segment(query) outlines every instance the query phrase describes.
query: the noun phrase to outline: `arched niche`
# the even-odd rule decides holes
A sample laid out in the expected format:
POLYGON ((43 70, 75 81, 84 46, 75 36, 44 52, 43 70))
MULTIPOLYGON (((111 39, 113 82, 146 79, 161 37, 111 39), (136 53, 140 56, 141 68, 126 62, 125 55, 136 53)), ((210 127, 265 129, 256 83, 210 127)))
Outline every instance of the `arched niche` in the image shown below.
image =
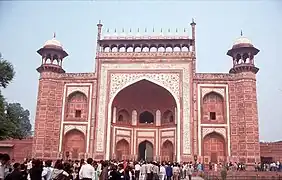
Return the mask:
POLYGON ((162 145, 161 152, 161 157, 162 161, 166 161, 169 162, 167 161, 173 162, 174 150, 173 144, 170 140, 166 140, 162 145))
POLYGON ((161 120, 162 124, 167 124, 176 122, 175 121, 174 115, 173 111, 169 110, 167 110, 163 113, 162 118, 161 120))
POLYGON ((123 139, 119 140, 116 144, 116 160, 120 161, 123 160, 128 159, 130 152, 130 146, 128 142, 129 141, 124 140, 126 139, 123 139))
POLYGON ((225 122, 224 114, 225 110, 224 99, 221 94, 217 93, 218 92, 211 91, 203 96, 202 111, 202 122, 205 123, 221 123, 225 122))
POLYGON ((115 122, 123 124, 124 122, 124 124, 128 124, 129 123, 131 118, 130 119, 130 115, 128 111, 124 109, 122 109, 118 111, 117 116, 117 121, 115 122))
POLYGON ((68 154, 72 156, 70 157, 73 159, 79 159, 79 154, 84 154, 86 151, 86 142, 84 133, 80 131, 77 129, 73 129, 71 130, 70 130, 66 133, 65 134, 63 140, 63 150, 64 154, 68 154))
POLYGON ((153 113, 152 113, 148 111, 143 111, 145 112, 140 113, 139 118, 139 123, 142 124, 154 124, 155 119, 153 113))
POLYGON ((88 106, 87 97, 85 94, 79 91, 76 91, 72 93, 67 97, 66 110, 66 118, 74 118, 79 119, 79 118, 83 119, 87 119, 88 106))
POLYGON ((207 134, 203 139, 203 151, 202 153, 204 157, 209 157, 211 163, 218 163, 219 161, 222 157, 226 158, 226 152, 227 148, 226 146, 226 142, 223 136, 220 134, 216 132, 214 132, 207 134))

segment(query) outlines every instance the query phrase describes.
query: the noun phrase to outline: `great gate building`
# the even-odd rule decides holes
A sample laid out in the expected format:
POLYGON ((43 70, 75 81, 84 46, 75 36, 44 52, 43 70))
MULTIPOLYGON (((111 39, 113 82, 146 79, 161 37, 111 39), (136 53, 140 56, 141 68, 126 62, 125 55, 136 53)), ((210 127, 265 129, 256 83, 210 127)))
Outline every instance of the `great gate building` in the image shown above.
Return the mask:
POLYGON ((247 38, 242 36, 237 39, 227 54, 230 58, 231 68, 228 73, 196 73, 196 51, 195 24, 194 20, 191 24, 191 36, 183 35, 133 35, 114 34, 108 35, 102 35, 102 24, 98 23, 98 29, 95 72, 87 73, 66 73, 63 69, 62 63, 68 55, 59 41, 54 38, 48 41, 37 52, 42 56, 42 64, 37 70, 40 74, 35 126, 35 136, 33 142, 33 156, 44 159, 67 158, 74 159, 92 157, 96 159, 131 159, 183 161, 202 161, 206 162, 231 161, 250 163, 259 162, 260 158, 256 85, 256 74, 259 70, 254 64, 254 58, 259 51, 247 38))

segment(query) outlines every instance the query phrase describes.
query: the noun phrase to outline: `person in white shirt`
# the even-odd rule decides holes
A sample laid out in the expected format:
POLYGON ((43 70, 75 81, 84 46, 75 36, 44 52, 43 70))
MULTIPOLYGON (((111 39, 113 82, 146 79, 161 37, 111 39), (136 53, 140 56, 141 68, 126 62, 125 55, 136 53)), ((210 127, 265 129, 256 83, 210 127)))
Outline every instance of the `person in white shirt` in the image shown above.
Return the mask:
POLYGON ((82 166, 79 172, 79 179, 86 180, 91 180, 95 178, 95 170, 93 166, 92 167, 93 160, 92 158, 88 158, 87 161, 87 163, 83 165, 82 166))
POLYGON ((52 173, 53 169, 51 166, 52 165, 52 161, 51 160, 47 160, 45 163, 45 167, 43 169, 42 174, 42 178, 45 180, 50 180, 51 178, 52 173))
POLYGON ((136 180, 139 180, 139 178, 141 167, 139 163, 137 162, 136 162, 135 166, 134 170, 135 168, 135 176, 136 180))
POLYGON ((160 167, 160 180, 165 180, 166 176, 166 170, 164 165, 163 163, 160 167))
POLYGON ((4 180, 7 175, 9 174, 9 170, 8 165, 10 160, 10 156, 7 154, 0 154, 0 180, 4 180))

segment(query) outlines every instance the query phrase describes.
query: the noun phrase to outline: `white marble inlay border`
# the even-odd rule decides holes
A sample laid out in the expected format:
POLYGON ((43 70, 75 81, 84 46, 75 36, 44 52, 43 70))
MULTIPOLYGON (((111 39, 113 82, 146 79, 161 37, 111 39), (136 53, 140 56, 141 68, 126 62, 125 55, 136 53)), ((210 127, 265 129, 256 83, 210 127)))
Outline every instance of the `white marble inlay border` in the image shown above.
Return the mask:
MULTIPOLYGON (((163 69, 165 70, 169 69, 182 70, 183 74, 182 79, 183 79, 182 86, 183 86, 182 93, 182 98, 186 100, 183 103, 183 130, 182 134, 183 138, 181 141, 180 136, 180 126, 178 126, 177 129, 177 156, 180 161, 180 144, 184 145, 183 146, 183 154, 191 154, 191 150, 190 121, 190 91, 191 87, 189 87, 190 83, 191 65, 190 63, 177 64, 157 63, 155 64, 101 64, 101 71, 99 82, 99 87, 100 89, 98 97, 99 97, 98 117, 97 122, 98 122, 97 131, 97 137, 96 147, 96 151, 100 152, 104 152, 104 142, 105 142, 104 138, 107 137, 106 154, 106 158, 110 158, 110 149, 109 151, 110 143, 110 137, 105 135, 110 133, 110 128, 107 128, 107 132, 105 132, 106 128, 104 123, 106 106, 105 102, 106 102, 107 93, 108 71, 111 70, 124 70, 124 71, 128 70, 145 71, 149 69, 154 70, 159 70, 163 69), (182 143, 179 142, 182 141, 182 143)), ((177 109, 178 113, 179 118, 180 115, 179 105, 177 109)), ((111 112, 108 112, 108 118, 112 117, 111 116, 111 112)), ((180 125, 180 120, 178 117, 178 123, 176 123, 180 125)), ((146 78, 153 82, 155 80, 146 78)), ((179 104, 178 98, 176 98, 177 103, 179 104)), ((111 107, 111 104, 108 104, 108 107, 111 107)), ((119 90, 127 87, 125 86, 119 90)), ((141 76, 140 80, 143 78, 141 76)), ((167 89, 171 91, 168 87, 167 89)), ((110 126, 110 123, 107 124, 110 126)), ((108 109, 111 110, 111 108, 108 109)))

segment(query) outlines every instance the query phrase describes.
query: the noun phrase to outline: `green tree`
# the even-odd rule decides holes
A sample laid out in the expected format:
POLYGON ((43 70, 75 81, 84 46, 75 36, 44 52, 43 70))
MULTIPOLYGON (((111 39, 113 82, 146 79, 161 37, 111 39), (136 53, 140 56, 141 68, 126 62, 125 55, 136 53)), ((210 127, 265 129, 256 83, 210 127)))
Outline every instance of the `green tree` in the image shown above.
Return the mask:
POLYGON ((2 87, 6 88, 9 83, 11 82, 15 75, 14 69, 12 64, 6 60, 5 61, 0 52, 0 87, 2 87))
POLYGON ((11 132, 10 131, 10 136, 11 138, 20 139, 27 137, 31 135, 31 126, 29 116, 30 115, 29 111, 24 109, 21 105, 20 103, 9 103, 7 106, 7 121, 9 121, 13 128, 11 132))
MULTIPOLYGON (((11 138, 21 139, 31 135, 31 126, 30 122, 29 117, 30 114, 28 110, 26 110, 18 103, 7 103, 0 90, 0 140, 11 138)), ((11 82, 15 75, 14 69, 12 64, 6 60, 3 59, 0 52, 0 87, 6 88, 10 82, 11 82)))

